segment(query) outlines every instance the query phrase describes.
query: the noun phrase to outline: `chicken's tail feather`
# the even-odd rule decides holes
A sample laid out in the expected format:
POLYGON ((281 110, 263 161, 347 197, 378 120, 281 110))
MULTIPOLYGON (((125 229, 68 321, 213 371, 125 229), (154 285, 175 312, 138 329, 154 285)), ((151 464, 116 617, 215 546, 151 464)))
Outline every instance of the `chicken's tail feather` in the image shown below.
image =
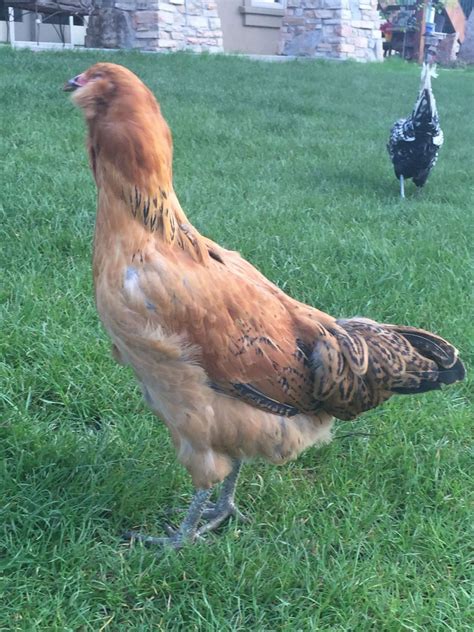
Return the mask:
POLYGON ((463 363, 458 357, 458 352, 456 348, 442 338, 430 332, 410 327, 403 327, 397 326, 394 330, 403 336, 419 354, 435 362, 437 367, 434 373, 425 378, 421 376, 420 383, 414 391, 409 387, 394 387, 392 391, 401 394, 419 393, 441 388, 442 384, 452 384, 465 378, 465 368, 463 363))
POLYGON ((438 76, 436 69, 436 64, 431 64, 424 62, 422 68, 421 75, 420 92, 426 89, 431 91, 431 78, 437 78, 438 76))
POLYGON ((416 132, 423 132, 431 134, 435 134, 439 132, 439 127, 436 103, 431 85, 431 77, 437 77, 436 70, 436 65, 431 65, 425 62, 422 69, 420 88, 418 98, 414 107, 412 115, 413 127, 416 132))
POLYGON ((325 410, 340 419, 352 419, 361 413, 374 407, 396 394, 414 394, 440 389, 442 384, 450 384, 465 379, 465 369, 454 346, 439 336, 417 328, 381 324, 362 318, 336 321, 336 326, 329 331, 329 339, 318 340, 313 353, 314 397, 323 404, 325 410))

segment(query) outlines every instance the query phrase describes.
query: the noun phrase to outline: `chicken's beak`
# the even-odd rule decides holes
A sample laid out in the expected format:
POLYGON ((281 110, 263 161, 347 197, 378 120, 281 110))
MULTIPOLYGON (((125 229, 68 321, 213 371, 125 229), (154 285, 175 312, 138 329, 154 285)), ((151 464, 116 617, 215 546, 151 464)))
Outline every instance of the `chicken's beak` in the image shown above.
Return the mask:
POLYGON ((66 82, 64 85, 63 90, 66 91, 73 91, 83 86, 87 83, 87 81, 84 76, 84 74, 79 74, 66 82))

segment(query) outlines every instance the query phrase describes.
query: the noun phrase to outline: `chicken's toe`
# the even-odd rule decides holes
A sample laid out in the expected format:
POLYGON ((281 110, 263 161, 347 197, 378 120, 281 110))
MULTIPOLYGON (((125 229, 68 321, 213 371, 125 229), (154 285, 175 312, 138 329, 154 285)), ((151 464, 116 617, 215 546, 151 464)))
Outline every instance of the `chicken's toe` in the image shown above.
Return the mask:
POLYGON ((205 533, 216 530, 218 528, 231 517, 243 522, 249 522, 249 520, 236 506, 233 502, 222 503, 216 502, 211 508, 207 507, 200 518, 206 522, 196 531, 196 535, 200 536, 205 533))
POLYGON ((169 548, 176 550, 183 548, 186 544, 194 542, 200 536, 196 533, 191 537, 184 537, 179 531, 175 531, 170 527, 168 527, 167 532, 171 534, 166 537, 160 537, 152 536, 133 531, 126 532, 122 535, 122 539, 131 543, 139 542, 148 547, 158 546, 164 549, 169 548))

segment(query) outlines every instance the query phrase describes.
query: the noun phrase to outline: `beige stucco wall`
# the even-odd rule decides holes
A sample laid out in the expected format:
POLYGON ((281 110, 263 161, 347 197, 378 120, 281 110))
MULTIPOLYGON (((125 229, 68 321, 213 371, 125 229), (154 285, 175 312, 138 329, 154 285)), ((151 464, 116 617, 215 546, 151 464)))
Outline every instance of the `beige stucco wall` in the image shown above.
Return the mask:
MULTIPOLYGON (((244 6, 245 0, 217 0, 218 12, 223 33, 224 52, 238 52, 252 54, 277 54, 280 32, 281 18, 273 18, 267 15, 258 16, 254 14, 251 21, 264 23, 273 23, 275 27, 259 26, 248 26, 244 25, 245 15, 239 11, 239 7, 244 6)), ((247 5, 251 4, 247 0, 247 5)))

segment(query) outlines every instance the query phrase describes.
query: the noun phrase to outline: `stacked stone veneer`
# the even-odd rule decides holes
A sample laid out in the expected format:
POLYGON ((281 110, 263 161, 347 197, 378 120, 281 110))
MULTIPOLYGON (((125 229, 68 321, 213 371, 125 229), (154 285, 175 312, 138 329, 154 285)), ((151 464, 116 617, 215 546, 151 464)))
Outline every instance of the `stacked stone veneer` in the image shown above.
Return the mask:
POLYGON ((216 52, 223 52, 223 39, 221 25, 215 1, 199 0, 93 0, 94 7, 89 20, 85 43, 87 47, 120 48, 134 48, 146 50, 167 50, 171 51, 184 50, 216 52))
POLYGON ((347 59, 356 59, 362 61, 377 61, 383 58, 380 24, 380 19, 377 9, 377 0, 288 0, 281 30, 279 50, 280 54, 326 58, 347 59))

